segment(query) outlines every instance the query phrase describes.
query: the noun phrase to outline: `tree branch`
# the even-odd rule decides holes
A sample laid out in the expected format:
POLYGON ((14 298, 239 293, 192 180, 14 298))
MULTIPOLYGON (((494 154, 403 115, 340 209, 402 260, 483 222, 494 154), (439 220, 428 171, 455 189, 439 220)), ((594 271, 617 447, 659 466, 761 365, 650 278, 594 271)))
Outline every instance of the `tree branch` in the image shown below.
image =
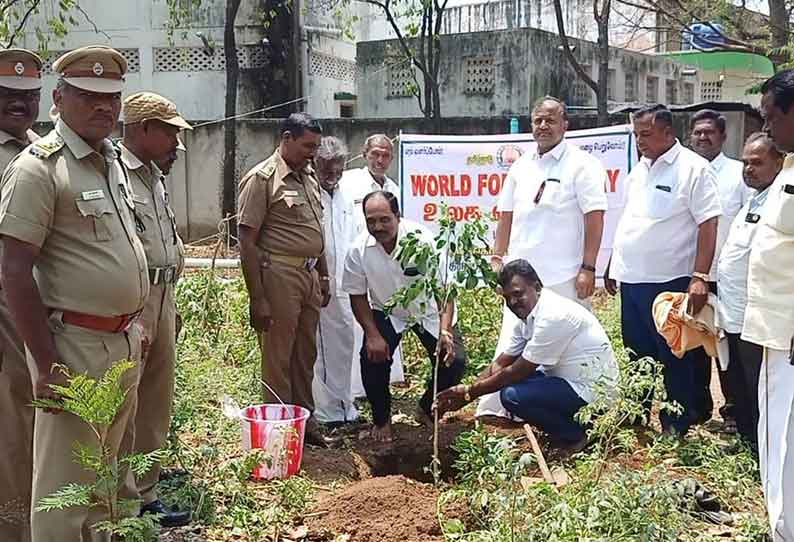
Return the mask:
POLYGON ((104 31, 99 29, 97 25, 89 15, 82 7, 77 1, 75 4, 75 9, 84 16, 85 20, 91 25, 96 33, 101 34, 110 41, 112 37, 104 31))
MULTIPOLYGON (((35 0, 30 6, 26 12, 9 36, 8 42, 5 44, 5 48, 11 48, 16 38, 19 34, 24 32, 24 28, 29 18, 32 14, 37 8, 41 1, 42 0, 35 0)), ((14 4, 12 3, 7 6, 7 8, 14 4)))
POLYGON ((561 4, 561 0, 553 0, 558 29, 558 31, 566 58, 576 73, 578 77, 584 81, 597 95, 598 93, 598 85, 584 70, 581 65, 575 57, 570 47, 569 41, 565 29, 561 4))

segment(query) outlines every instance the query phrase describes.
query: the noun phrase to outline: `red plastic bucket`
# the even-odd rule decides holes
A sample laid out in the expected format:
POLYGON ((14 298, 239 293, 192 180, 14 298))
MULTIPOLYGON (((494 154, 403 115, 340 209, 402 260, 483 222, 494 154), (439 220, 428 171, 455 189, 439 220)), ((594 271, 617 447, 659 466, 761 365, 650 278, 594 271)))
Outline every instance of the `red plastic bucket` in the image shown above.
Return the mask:
POLYGON ((298 472, 301 465, 306 422, 310 415, 308 410, 297 405, 264 404, 246 407, 240 410, 240 415, 242 430, 242 445, 245 450, 263 449, 266 457, 265 462, 254 468, 252 475, 258 479, 288 478, 298 472))

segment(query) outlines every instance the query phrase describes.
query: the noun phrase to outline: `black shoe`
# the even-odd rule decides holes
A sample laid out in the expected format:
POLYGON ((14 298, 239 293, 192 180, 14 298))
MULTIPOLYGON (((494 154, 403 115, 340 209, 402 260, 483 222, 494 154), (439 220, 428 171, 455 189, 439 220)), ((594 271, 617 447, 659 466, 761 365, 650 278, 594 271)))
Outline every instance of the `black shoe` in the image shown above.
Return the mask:
POLYGON ((178 527, 188 525, 191 520, 191 513, 188 511, 175 511, 169 510, 159 499, 141 507, 140 515, 149 514, 160 514, 158 521, 163 528, 178 527))

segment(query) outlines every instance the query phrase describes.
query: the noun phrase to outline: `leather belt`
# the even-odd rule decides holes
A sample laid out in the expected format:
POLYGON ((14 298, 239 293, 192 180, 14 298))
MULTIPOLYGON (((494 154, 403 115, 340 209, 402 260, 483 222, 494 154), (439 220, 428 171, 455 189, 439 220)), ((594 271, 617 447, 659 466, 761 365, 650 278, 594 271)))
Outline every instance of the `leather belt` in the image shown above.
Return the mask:
POLYGON ((124 315, 105 317, 70 311, 60 311, 62 314, 62 321, 67 324, 94 330, 112 333, 119 333, 127 330, 131 324, 135 321, 141 311, 130 314, 124 315))
POLYGON ((177 266, 173 265, 171 266, 152 268, 148 269, 149 278, 151 285, 170 284, 175 283, 177 278, 177 266))
POLYGON ((317 262, 318 258, 309 258, 276 254, 271 253, 269 256, 270 260, 276 262, 283 263, 291 266, 305 269, 309 271, 313 270, 317 262))

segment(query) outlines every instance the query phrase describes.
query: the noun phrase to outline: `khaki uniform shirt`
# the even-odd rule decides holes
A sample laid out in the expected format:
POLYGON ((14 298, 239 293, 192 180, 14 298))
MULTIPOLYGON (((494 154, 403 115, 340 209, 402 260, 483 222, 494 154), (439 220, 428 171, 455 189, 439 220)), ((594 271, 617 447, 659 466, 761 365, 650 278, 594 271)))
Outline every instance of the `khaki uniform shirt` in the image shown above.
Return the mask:
MULTIPOLYGON (((39 135, 29 129, 27 132, 27 140, 23 141, 18 139, 5 131, 0 130, 0 175, 17 154, 18 154, 29 144, 39 139, 39 135)), ((0 260, 2 257, 2 245, 0 242, 0 260)))
POLYGON ((29 144, 39 139, 39 135, 31 130, 27 131, 26 140, 20 140, 5 131, 0 130, 0 169, 4 170, 14 157, 18 154, 29 144))
POLYGON ((258 246, 268 253, 310 258, 320 258, 324 250, 322 205, 320 201, 319 184, 312 169, 308 166, 299 172, 293 171, 286 163, 277 150, 271 157, 252 168, 240 181, 239 202, 239 223, 259 231, 258 246))
POLYGON ((742 339, 771 349, 790 351, 794 334, 794 155, 790 154, 786 160, 783 169, 770 187, 761 220, 757 226, 749 261, 747 301, 742 339))
POLYGON ((121 162, 128 172, 127 177, 135 206, 136 225, 139 238, 143 245, 149 268, 158 268, 175 266, 179 269, 183 268, 184 254, 183 244, 177 232, 175 215, 170 205, 163 174, 155 164, 146 165, 122 144, 119 144, 121 162))
POLYGON ((149 280, 143 247, 137 237, 131 211, 132 199, 126 188, 122 171, 116 160, 116 154, 108 140, 104 141, 101 153, 94 150, 60 119, 53 130, 15 158, 5 172, 0 200, 0 235, 12 237, 40 248, 34 272, 43 303, 50 308, 74 311, 101 316, 114 316, 134 313, 142 308, 149 292, 149 280))

